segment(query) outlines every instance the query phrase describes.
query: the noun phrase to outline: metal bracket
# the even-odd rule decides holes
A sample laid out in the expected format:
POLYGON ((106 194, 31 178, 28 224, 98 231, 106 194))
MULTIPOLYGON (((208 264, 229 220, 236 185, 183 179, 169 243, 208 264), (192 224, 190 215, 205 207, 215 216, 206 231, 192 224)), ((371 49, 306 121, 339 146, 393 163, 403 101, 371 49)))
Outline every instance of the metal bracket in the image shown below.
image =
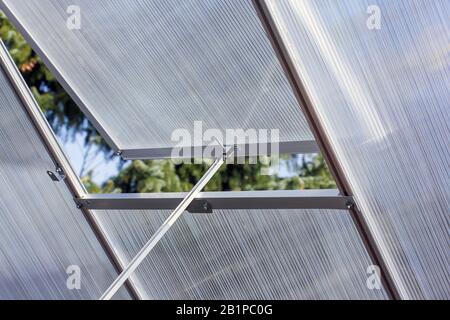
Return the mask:
POLYGON ((355 208, 356 205, 353 199, 354 198, 350 198, 346 203, 346 206, 348 210, 350 210, 354 208, 355 208))
POLYGON ((77 209, 81 209, 85 207, 85 205, 81 202, 77 200, 79 199, 75 199, 75 204, 77 209))
POLYGON ((192 214, 209 214, 213 213, 213 209, 211 204, 207 201, 203 200, 203 201, 198 200, 194 200, 189 206, 186 210, 192 214))
POLYGON ((51 179, 51 180, 56 182, 63 181, 66 177, 64 170, 60 167, 56 167, 55 172, 48 170, 47 173, 51 179))

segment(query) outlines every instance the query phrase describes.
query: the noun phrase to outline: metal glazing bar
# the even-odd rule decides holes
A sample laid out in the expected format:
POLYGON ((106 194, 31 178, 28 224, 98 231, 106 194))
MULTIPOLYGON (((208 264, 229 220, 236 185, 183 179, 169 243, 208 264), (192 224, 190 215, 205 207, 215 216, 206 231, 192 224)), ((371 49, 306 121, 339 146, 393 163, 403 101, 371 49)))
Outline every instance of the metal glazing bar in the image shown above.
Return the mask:
MULTIPOLYGON (((193 158, 197 157, 205 158, 204 153, 205 148, 211 148, 211 146, 191 146, 189 147, 181 148, 181 150, 177 150, 173 148, 161 148, 139 149, 129 149, 121 150, 120 153, 123 159, 130 160, 177 158, 193 158)), ((308 154, 319 153, 320 150, 315 140, 303 141, 280 142, 279 141, 277 151, 271 150, 271 141, 267 142, 264 150, 263 155, 269 155, 277 153, 282 154, 308 154)), ((235 157, 244 156, 254 156, 260 154, 255 151, 260 150, 260 146, 264 143, 254 144, 236 145, 237 150, 234 155, 235 157)), ((218 156, 211 152, 211 158, 215 158, 218 156)))
MULTIPOLYGON (((203 192, 199 193, 195 200, 187 207, 187 211, 194 213, 208 212, 218 209, 347 209, 353 205, 353 201, 352 197, 339 195, 339 191, 335 189, 322 189, 320 190, 281 190, 259 191, 247 191, 203 192)), ((170 210, 176 208, 180 201, 187 196, 187 193, 149 193, 145 194, 89 194, 82 198, 75 199, 76 203, 81 206, 89 209, 102 210, 136 210, 140 209, 155 210, 170 210)))

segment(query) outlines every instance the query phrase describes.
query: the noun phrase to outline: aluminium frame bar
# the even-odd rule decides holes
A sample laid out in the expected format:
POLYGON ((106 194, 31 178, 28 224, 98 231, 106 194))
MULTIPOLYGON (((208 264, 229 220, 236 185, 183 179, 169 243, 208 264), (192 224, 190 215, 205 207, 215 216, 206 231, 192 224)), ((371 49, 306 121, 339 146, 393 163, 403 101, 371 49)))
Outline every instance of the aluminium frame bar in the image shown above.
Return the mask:
MULTIPOLYGON (((267 0, 252 0, 253 5, 259 17, 267 36, 270 41, 288 80, 301 109, 307 120, 311 130, 318 144, 320 149, 341 193, 347 196, 353 196, 353 191, 336 153, 313 103, 289 53, 288 46, 285 42, 279 30, 267 4, 267 0)), ((354 224, 373 263, 379 266, 380 270, 380 276, 383 286, 391 299, 400 300, 402 296, 388 265, 385 261, 381 250, 378 245, 364 216, 359 210, 356 203, 349 211, 354 224)))
MULTIPOLYGON (((181 147, 176 149, 171 147, 165 148, 154 148, 132 149, 128 149, 120 150, 120 154, 124 160, 135 160, 160 159, 195 158, 196 155, 202 155, 202 158, 206 158, 203 155, 206 148, 214 149, 214 146, 194 146, 190 147, 181 147), (181 155, 176 154, 174 151, 182 151, 181 155)), ((278 154, 308 154, 319 153, 320 149, 314 140, 308 140, 304 141, 300 141, 278 142, 278 154)), ((276 154, 268 147, 276 142, 268 142, 266 143, 256 143, 236 145, 237 150, 234 157, 245 156, 254 156, 259 155, 258 153, 254 154, 253 150, 259 150, 259 146, 264 145, 267 149, 264 155, 276 154)), ((213 153, 211 156, 216 157, 213 153)))
MULTIPOLYGON (((56 168, 62 169, 64 176, 64 181, 69 191, 73 197, 82 197, 86 195, 86 191, 61 148, 50 126, 20 73, 2 40, 0 40, 0 64, 14 89, 31 121, 39 137, 47 151, 56 168)), ((119 273, 122 271, 123 267, 121 262, 94 214, 86 208, 81 208, 81 211, 91 228, 93 232, 114 268, 119 273)), ((132 298, 137 299, 142 299, 133 283, 129 280, 126 284, 126 288, 132 298)))
POLYGON ((187 195, 183 199, 167 219, 163 223, 149 240, 131 261, 125 268, 116 280, 111 285, 100 298, 100 300, 110 300, 114 295, 140 264, 145 259, 155 246, 162 238, 171 227, 181 216, 196 197, 217 172, 225 161, 233 152, 233 148, 228 148, 221 157, 217 158, 207 171, 187 195))
MULTIPOLYGON (((257 209, 261 210, 266 209, 332 209, 345 210, 354 205, 352 197, 339 195, 339 191, 335 189, 320 189, 318 190, 287 190, 253 191, 200 192, 196 198, 187 208, 187 211, 194 213, 209 213, 213 210, 244 209, 257 209)), ((77 204, 88 209, 103 210, 171 210, 175 209, 182 199, 186 197, 187 193, 148 193, 146 194, 89 194, 74 200, 77 204)))

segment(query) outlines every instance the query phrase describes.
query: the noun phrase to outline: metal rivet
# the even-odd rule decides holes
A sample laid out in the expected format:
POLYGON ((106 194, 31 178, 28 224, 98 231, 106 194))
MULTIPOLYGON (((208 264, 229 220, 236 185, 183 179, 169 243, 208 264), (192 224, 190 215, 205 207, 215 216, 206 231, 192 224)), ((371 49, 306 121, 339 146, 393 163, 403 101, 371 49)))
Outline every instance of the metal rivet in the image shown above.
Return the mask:
POLYGON ((350 201, 349 200, 346 204, 347 209, 352 209, 354 206, 354 202, 350 201))

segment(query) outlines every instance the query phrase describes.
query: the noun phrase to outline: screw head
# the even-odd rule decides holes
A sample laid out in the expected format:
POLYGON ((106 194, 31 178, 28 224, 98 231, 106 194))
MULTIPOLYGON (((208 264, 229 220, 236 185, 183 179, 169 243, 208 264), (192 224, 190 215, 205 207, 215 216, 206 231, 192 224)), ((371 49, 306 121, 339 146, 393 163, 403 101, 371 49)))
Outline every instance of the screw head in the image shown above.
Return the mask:
POLYGON ((354 203, 352 201, 348 201, 346 204, 347 209, 352 209, 354 207, 354 203))

